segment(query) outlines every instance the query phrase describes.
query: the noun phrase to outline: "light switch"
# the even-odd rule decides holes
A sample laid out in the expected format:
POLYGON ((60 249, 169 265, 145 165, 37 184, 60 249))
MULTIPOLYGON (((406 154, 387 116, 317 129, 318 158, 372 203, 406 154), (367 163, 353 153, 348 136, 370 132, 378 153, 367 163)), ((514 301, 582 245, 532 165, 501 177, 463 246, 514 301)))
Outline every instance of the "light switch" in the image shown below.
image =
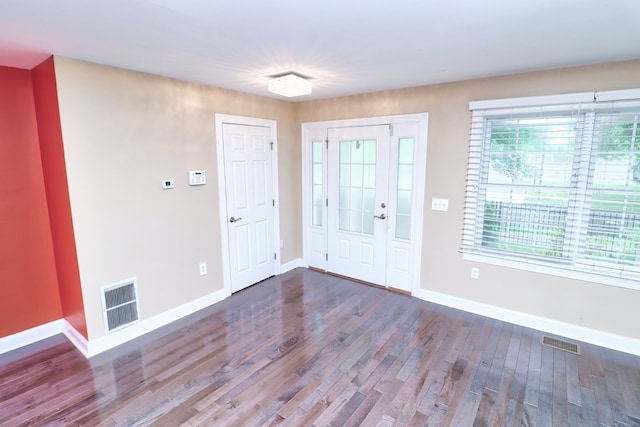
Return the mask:
POLYGON ((448 211, 448 199, 434 198, 432 198, 432 210, 437 211, 448 211))

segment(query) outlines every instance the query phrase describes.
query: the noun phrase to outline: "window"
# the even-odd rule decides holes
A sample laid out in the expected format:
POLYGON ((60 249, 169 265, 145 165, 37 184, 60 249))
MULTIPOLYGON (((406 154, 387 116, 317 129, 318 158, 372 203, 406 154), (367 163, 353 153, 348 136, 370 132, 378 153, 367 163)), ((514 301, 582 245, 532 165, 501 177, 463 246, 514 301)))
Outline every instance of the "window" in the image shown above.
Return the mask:
POLYGON ((472 124, 462 251, 466 254, 476 254, 517 261, 525 261, 529 264, 626 279, 640 279, 640 90, 631 90, 479 102, 471 103, 472 124))
POLYGON ((322 226, 323 214, 323 141, 312 141, 312 168, 311 172, 312 186, 312 225, 317 226, 322 226))
POLYGON ((395 238, 410 240, 411 205, 413 188, 412 178, 413 176, 413 168, 414 138, 400 138, 398 141, 398 165, 397 188, 395 238))

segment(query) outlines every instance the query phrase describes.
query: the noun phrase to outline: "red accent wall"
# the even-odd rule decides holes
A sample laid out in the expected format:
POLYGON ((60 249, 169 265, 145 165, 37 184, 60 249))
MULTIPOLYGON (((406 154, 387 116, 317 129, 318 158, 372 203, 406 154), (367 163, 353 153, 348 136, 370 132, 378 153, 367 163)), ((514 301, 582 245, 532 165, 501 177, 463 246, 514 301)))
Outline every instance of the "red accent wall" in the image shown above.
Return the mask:
POLYGON ((77 258, 66 171, 55 75, 54 59, 51 57, 32 70, 35 106, 38 126, 40 149, 46 196, 53 243, 55 262, 57 269, 57 279, 63 315, 74 328, 86 338, 88 337, 77 258))
POLYGON ((30 71, 4 67, 0 67, 0 338, 62 318, 62 313, 47 205, 41 160, 33 89, 30 71))

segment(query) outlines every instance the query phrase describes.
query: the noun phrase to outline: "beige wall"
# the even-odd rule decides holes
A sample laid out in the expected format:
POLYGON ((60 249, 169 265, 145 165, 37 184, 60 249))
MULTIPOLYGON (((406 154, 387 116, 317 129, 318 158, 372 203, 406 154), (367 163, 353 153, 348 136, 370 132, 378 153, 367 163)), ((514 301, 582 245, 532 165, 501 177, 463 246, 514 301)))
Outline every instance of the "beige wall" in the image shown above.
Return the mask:
POLYGON ((461 239, 468 142, 470 123, 469 101, 477 100, 589 91, 640 88, 640 61, 625 62, 483 79, 301 103, 297 111, 298 123, 316 121, 425 112, 429 113, 428 146, 421 284, 423 289, 523 313, 634 338, 640 340, 640 331, 634 315, 640 303, 640 292, 626 289, 578 281, 466 261, 458 251, 461 239), (449 212, 435 212, 430 209, 431 197, 449 198, 449 212), (469 279, 472 265, 480 268, 480 280, 469 279))
POLYGON ((302 122, 429 112, 429 129, 421 285, 423 289, 598 330, 640 339, 633 313, 640 304, 640 292, 464 261, 458 250, 460 244, 470 115, 467 102, 473 100, 640 87, 640 61, 635 61, 492 78, 295 104, 161 77, 57 57, 55 61, 70 194, 90 340, 104 335, 98 287, 134 276, 138 276, 143 320, 222 288, 214 117, 215 112, 278 120, 280 216, 283 263, 302 257, 301 192, 301 152, 300 131, 302 122), (188 169, 207 169, 208 185, 190 188, 185 182, 188 169), (431 197, 449 198, 449 212, 432 212, 430 206, 431 197), (160 188, 161 179, 174 178, 177 188, 166 192, 160 188), (198 263, 206 259, 210 274, 198 276, 198 263), (470 266, 480 266, 480 280, 469 279, 470 266))
POLYGON ((294 104, 141 73, 56 57, 55 63, 69 190, 89 337, 90 341, 104 335, 99 287, 135 276, 138 280, 141 315, 143 320, 219 290, 223 289, 219 222, 217 170, 214 114, 221 113, 277 120, 279 145, 281 234, 284 244, 281 254, 284 263, 301 255, 300 159, 299 129, 294 126, 294 104), (207 186, 188 187, 187 172, 191 169, 206 169, 207 186), (161 179, 175 179, 175 189, 161 190, 161 179), (197 265, 202 261, 207 261, 209 274, 200 277, 197 265))

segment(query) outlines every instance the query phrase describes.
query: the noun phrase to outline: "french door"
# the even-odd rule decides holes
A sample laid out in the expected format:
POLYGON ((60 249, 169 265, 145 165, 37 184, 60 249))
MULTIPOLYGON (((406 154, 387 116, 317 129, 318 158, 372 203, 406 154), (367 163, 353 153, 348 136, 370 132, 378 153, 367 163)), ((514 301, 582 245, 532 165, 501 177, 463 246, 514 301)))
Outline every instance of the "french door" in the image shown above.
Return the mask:
POLYGON ((367 282, 411 292, 419 284, 424 182, 426 159, 426 114, 383 118, 303 124, 305 164, 303 168, 304 184, 303 200, 304 252, 307 265, 367 282))

